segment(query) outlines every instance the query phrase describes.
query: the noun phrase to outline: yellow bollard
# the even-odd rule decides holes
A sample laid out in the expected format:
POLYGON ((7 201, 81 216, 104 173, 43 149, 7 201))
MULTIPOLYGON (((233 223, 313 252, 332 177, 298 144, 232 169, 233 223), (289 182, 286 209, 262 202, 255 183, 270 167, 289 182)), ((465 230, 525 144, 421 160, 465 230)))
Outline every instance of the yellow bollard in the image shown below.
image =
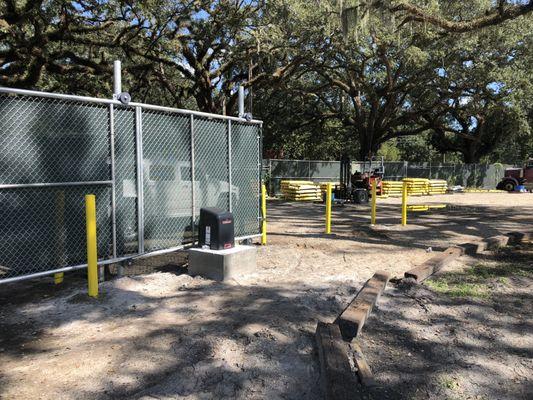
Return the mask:
POLYGON ((54 276, 54 283, 57 285, 62 283, 64 278, 64 273, 55 273, 54 276))
POLYGON ((266 246, 267 242, 267 232, 266 211, 266 186, 262 183, 261 190, 261 209, 262 213, 261 232, 261 244, 266 246))
POLYGON ((331 183, 327 183, 326 190, 326 224, 325 233, 327 234, 331 234, 331 221, 332 199, 332 185, 331 183))
MULTIPOLYGON (((56 226, 56 262, 59 267, 63 267, 67 264, 66 261, 66 254, 65 247, 66 236, 64 231, 65 227, 64 217, 65 209, 65 192, 61 190, 56 193, 55 212, 56 216, 55 220, 56 226)), ((54 283, 57 285, 63 283, 64 277, 64 273, 55 273, 54 276, 54 283)))
POLYGON ((407 196, 408 190, 408 183, 404 181, 402 189, 402 223, 401 221, 402 226, 406 226, 407 224, 407 206, 408 194, 407 196))
POLYGON ((92 297, 98 297, 98 277, 97 254, 97 243, 96 220, 96 202, 95 195, 90 194, 85 196, 86 216, 87 251, 88 279, 88 295, 92 297))
POLYGON ((377 192, 377 181, 374 179, 372 183, 371 190, 371 225, 375 225, 376 223, 376 212, 377 192))

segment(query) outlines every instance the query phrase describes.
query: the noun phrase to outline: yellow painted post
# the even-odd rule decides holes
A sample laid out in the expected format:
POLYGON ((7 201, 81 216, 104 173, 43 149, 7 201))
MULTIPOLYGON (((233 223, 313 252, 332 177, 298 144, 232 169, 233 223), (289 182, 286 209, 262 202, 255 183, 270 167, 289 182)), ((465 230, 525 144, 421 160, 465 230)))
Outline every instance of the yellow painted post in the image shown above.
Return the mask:
POLYGON ((371 225, 375 225, 376 223, 376 213, 377 193, 377 181, 374 179, 372 183, 371 190, 371 225))
POLYGON ((332 185, 331 183, 327 183, 326 188, 326 224, 325 233, 327 234, 331 234, 331 222, 332 200, 332 185))
POLYGON ((402 226, 406 226, 407 224, 407 212, 408 188, 408 184, 407 182, 403 182, 402 193, 402 226))
MULTIPOLYGON (((66 265, 65 245, 66 237, 64 230, 65 228, 64 218, 65 206, 65 193, 62 189, 56 193, 56 200, 55 204, 56 216, 55 220, 56 224, 56 262, 57 266, 62 267, 66 265)), ((61 272, 54 274, 54 282, 56 285, 62 283, 64 279, 64 273, 61 272)))
POLYGON ((88 295, 92 297, 98 297, 98 277, 97 254, 97 243, 96 220, 96 202, 95 195, 90 194, 85 196, 86 216, 87 251, 88 277, 88 295))
POLYGON ((57 285, 62 283, 64 278, 64 273, 60 272, 61 273, 55 273, 54 276, 54 283, 57 285))
POLYGON ((261 232, 261 244, 266 246, 267 242, 267 232, 266 211, 266 197, 267 193, 266 190, 266 186, 262 183, 261 190, 261 209, 262 213, 261 232))

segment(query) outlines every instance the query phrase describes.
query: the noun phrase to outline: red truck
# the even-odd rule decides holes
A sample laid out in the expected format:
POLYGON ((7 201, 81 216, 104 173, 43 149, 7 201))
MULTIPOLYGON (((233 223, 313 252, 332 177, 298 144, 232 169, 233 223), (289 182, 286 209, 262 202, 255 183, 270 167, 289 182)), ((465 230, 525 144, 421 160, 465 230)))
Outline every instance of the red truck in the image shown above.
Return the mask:
POLYGON ((501 190, 505 190, 511 192, 515 190, 517 186, 522 185, 528 190, 533 191, 533 159, 529 159, 525 164, 523 168, 509 168, 505 170, 505 174, 502 180, 497 184, 497 189, 501 190))

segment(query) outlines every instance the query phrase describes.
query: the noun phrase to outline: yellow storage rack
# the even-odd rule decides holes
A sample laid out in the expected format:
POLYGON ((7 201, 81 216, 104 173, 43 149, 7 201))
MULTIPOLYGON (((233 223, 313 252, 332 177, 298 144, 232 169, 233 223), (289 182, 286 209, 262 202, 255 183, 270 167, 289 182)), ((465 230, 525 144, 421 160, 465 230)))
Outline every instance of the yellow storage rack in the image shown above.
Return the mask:
POLYGON ((301 181, 281 180, 281 190, 283 198, 294 201, 322 201, 322 192, 320 186, 310 181, 301 181))
POLYGON ((383 194, 393 197, 394 196, 401 196, 402 192, 403 184, 405 181, 407 184, 408 196, 417 196, 428 195, 445 194, 448 189, 447 182, 444 180, 432 180, 420 178, 404 178, 403 181, 383 181, 382 186, 383 194))

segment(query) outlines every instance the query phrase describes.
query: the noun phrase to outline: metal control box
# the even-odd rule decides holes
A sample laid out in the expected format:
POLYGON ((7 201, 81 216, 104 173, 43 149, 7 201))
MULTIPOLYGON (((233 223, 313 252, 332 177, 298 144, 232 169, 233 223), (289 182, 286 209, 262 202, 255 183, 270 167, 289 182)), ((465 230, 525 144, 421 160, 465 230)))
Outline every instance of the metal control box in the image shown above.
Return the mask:
POLYGON ((199 247, 207 246, 213 250, 220 250, 233 248, 235 246, 234 231, 234 219, 232 213, 215 208, 200 208, 199 235, 199 247))

